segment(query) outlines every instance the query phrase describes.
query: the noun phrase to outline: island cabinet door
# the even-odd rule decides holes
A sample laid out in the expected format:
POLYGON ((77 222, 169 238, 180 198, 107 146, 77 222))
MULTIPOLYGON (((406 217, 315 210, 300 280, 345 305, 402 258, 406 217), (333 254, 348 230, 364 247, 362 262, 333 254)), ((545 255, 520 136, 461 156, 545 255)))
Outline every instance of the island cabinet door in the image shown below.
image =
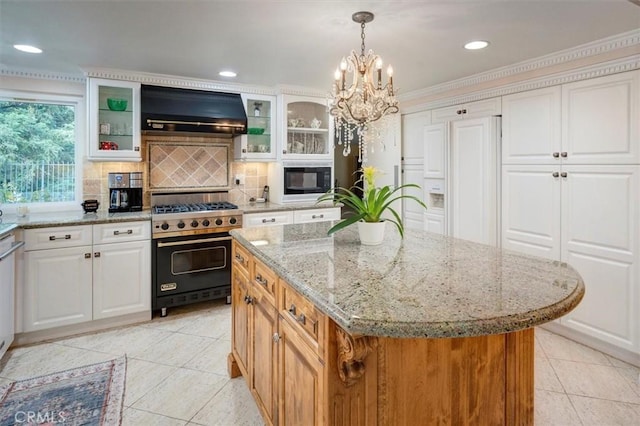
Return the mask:
POLYGON ((246 379, 248 376, 248 363, 249 355, 248 351, 249 325, 249 305, 247 301, 249 297, 248 290, 248 278, 235 268, 232 271, 232 307, 233 311, 232 320, 232 336, 233 344, 232 351, 241 373, 246 379))
POLYGON ((255 295, 252 299, 250 311, 253 325, 253 333, 251 357, 252 361, 250 386, 253 395, 265 419, 270 425, 275 422, 274 416, 276 409, 276 363, 277 327, 277 311, 267 295, 259 291, 254 291, 255 295))
POLYGON ((279 408, 277 425, 303 425, 308 426, 325 424, 323 412, 325 394, 323 374, 324 367, 318 356, 304 341, 284 318, 280 315, 279 326, 278 359, 278 388, 279 408))

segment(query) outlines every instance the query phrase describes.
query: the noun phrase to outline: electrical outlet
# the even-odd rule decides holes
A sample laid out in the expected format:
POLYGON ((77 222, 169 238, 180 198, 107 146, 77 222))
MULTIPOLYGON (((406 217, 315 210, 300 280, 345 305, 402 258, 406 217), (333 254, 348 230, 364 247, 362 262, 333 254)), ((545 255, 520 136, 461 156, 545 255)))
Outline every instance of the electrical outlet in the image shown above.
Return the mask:
POLYGON ((243 174, 238 174, 234 176, 234 181, 236 185, 244 185, 245 183, 245 175, 243 174))

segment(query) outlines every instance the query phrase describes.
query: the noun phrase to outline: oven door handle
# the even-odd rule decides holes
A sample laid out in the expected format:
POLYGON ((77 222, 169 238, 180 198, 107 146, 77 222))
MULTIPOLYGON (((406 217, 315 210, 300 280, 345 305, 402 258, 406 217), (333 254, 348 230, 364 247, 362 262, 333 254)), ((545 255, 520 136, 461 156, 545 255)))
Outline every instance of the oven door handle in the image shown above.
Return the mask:
POLYGON ((158 248, 166 247, 177 246, 192 244, 196 244, 212 242, 227 241, 232 240, 231 236, 226 237, 209 238, 194 240, 189 240, 169 242, 158 242, 157 245, 158 248))

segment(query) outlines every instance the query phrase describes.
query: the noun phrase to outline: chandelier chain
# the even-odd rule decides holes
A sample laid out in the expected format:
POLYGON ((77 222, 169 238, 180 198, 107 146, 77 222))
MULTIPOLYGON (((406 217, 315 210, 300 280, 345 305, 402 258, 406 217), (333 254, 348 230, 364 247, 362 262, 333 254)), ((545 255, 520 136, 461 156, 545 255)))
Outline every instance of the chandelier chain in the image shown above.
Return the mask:
POLYGON ((365 23, 364 20, 361 24, 361 56, 365 57, 365 23))

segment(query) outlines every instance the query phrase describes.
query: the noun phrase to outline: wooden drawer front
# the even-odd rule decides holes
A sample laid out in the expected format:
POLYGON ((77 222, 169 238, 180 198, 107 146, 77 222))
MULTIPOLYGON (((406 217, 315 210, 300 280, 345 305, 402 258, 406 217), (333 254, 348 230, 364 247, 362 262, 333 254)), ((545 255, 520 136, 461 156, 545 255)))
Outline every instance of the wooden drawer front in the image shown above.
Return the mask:
POLYGON ((271 226, 276 225, 288 224, 293 222, 293 213, 290 211, 280 211, 276 212, 269 212, 261 213, 243 214, 243 227, 271 226))
POLYGON ((124 222, 93 225, 93 243, 98 244, 144 240, 150 240, 151 236, 151 230, 150 221, 137 221, 133 222, 124 222))
POLYGON ((82 225, 80 226, 54 227, 47 228, 29 229, 24 231, 25 247, 26 251, 56 248, 74 247, 88 245, 92 244, 92 225, 82 225))
POLYGON ((254 287, 259 288, 265 291, 268 296, 271 300, 275 307, 276 286, 277 280, 277 276, 268 268, 261 262, 257 260, 254 260, 254 267, 252 281, 254 287))
POLYGON ((336 220, 340 220, 340 207, 336 207, 334 208, 314 209, 306 210, 302 210, 294 211, 294 223, 306 223, 327 221, 336 220))
POLYGON ((313 304, 287 285, 282 284, 282 298, 283 304, 281 307, 283 317, 287 318, 301 334, 310 338, 313 342, 317 344, 323 315, 315 308, 313 304))
POLYGON ((237 268, 241 271, 248 277, 250 273, 250 262, 252 257, 247 250, 235 241, 233 241, 233 246, 232 259, 233 267, 237 268))

